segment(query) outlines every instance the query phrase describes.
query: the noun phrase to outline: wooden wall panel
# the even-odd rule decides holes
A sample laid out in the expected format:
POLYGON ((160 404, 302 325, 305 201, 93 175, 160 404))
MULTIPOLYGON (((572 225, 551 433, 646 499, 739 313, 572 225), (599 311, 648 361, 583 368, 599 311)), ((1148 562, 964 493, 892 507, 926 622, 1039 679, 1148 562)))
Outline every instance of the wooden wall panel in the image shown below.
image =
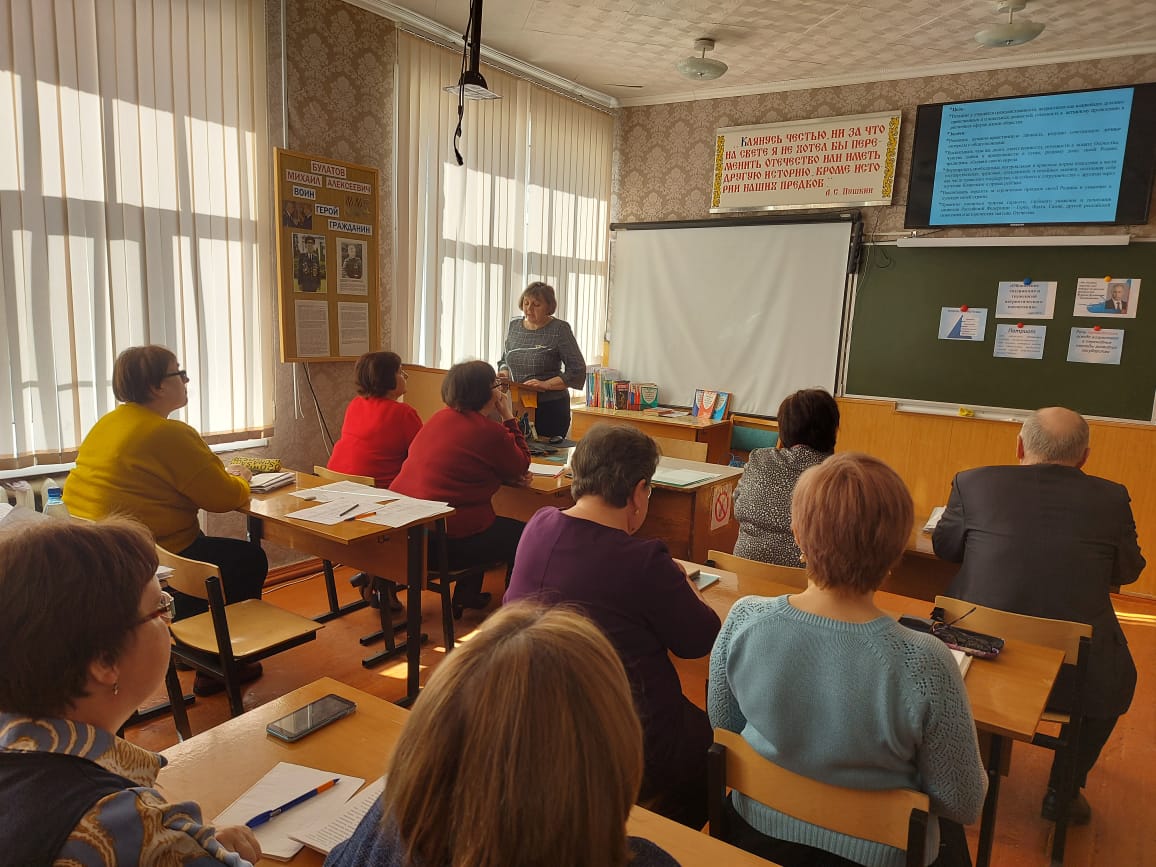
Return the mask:
MULTIPOLYGON (((842 415, 837 450, 868 452, 888 462, 904 479, 912 493, 917 518, 925 518, 935 506, 946 504, 953 475, 962 470, 983 465, 1014 464, 1019 422, 938 416, 897 411, 893 402, 843 398, 839 402, 842 415)), ((1129 488, 1141 546, 1150 564, 1137 582, 1122 589, 1127 593, 1156 597, 1156 427, 1125 423, 1091 422, 1091 452, 1085 471, 1124 484, 1129 488)))

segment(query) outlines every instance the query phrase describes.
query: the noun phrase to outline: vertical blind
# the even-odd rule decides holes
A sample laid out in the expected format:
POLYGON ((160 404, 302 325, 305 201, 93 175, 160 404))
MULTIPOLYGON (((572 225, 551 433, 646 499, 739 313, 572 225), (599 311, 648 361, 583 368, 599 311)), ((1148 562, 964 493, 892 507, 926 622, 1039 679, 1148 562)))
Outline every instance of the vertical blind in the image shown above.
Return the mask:
POLYGON ((269 202, 263 2, 259 0, 0 0, 0 468, 69 461, 92 423, 116 404, 111 391, 111 365, 119 350, 151 342, 169 346, 192 378, 186 420, 212 440, 238 439, 267 433, 273 417, 271 303, 268 227, 261 221, 269 202))
POLYGON ((399 32, 397 192, 398 221, 397 288, 394 294, 394 346, 408 361, 441 368, 471 357, 497 361, 520 293, 533 280, 545 280, 558 290, 558 317, 569 322, 587 359, 600 358, 606 314, 607 246, 614 120, 607 114, 492 68, 483 70, 490 89, 503 97, 499 100, 466 103, 460 147, 465 166, 457 166, 452 149, 458 100, 441 89, 459 80, 461 55, 399 32))

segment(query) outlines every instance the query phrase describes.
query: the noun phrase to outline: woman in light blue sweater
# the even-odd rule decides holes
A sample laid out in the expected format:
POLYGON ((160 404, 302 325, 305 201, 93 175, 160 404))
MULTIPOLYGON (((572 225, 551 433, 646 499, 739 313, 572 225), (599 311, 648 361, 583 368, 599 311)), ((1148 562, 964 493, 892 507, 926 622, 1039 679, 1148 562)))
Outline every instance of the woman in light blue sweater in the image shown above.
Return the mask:
MULTIPOLYGON (((902 554, 913 522, 912 500, 903 482, 885 463, 866 455, 844 452, 803 473, 792 499, 792 526, 808 571, 808 588, 799 594, 774 598, 746 597, 734 605, 711 654, 708 709, 713 726, 740 733, 762 756, 792 771, 830 784, 859 789, 909 788, 927 792, 940 828, 931 822, 928 857, 942 864, 971 864, 961 826, 979 818, 987 785, 962 676, 949 650, 935 637, 905 629, 873 604, 875 591, 902 554), (941 854, 936 830, 941 830, 944 844, 941 854)), ((899 849, 836 833, 795 819, 736 793, 732 805, 736 844, 787 866, 812 847, 870 867, 903 867, 904 855, 899 849)))

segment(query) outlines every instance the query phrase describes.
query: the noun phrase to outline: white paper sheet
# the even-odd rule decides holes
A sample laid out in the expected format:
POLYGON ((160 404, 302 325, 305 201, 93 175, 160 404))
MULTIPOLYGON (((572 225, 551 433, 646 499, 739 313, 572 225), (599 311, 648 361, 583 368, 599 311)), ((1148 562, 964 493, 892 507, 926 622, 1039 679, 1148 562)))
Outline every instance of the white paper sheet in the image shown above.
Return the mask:
POLYGON ((566 471, 566 466, 561 464, 544 464, 531 462, 529 466, 529 472, 534 475, 556 478, 566 471))
POLYGON ((379 496, 383 499, 392 499, 398 496, 386 490, 352 481, 343 480, 303 490, 295 495, 299 496, 306 494, 329 493, 349 495, 379 496))
POLYGON ((364 783, 364 779, 289 763, 281 762, 211 821, 216 827, 242 825, 257 815, 282 805, 307 791, 335 778, 340 780, 334 787, 272 819, 254 830, 264 856, 278 860, 290 860, 304 845, 291 838, 289 833, 313 825, 331 815, 351 798, 364 783))
POLYGON ((386 779, 382 777, 366 786, 363 790, 335 813, 318 823, 291 834, 294 839, 323 854, 327 855, 339 844, 351 838, 358 825, 380 797, 384 790, 386 779))
POLYGON ((384 507, 374 499, 370 499, 362 497, 343 497, 334 501, 313 506, 290 513, 286 516, 325 525, 334 525, 376 512, 384 507))
POLYGON ((718 478, 719 474, 712 473, 696 470, 668 468, 660 466, 653 476, 654 482, 681 487, 691 485, 701 481, 718 478))
POLYGON ((445 503, 409 498, 401 498, 378 508, 374 516, 363 519, 367 522, 388 527, 399 527, 443 513, 450 511, 450 507, 445 503))

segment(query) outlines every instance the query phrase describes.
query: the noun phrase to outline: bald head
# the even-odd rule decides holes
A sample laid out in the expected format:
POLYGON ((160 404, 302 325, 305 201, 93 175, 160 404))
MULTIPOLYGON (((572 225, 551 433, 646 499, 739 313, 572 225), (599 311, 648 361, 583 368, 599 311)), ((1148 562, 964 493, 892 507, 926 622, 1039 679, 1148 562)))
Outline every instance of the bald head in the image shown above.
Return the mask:
POLYGON ((1050 463, 1076 467, 1081 467, 1087 457, 1089 446, 1089 428, 1082 416, 1071 410, 1061 407, 1047 407, 1032 413, 1025 421, 1020 432, 1018 446, 1019 459, 1022 464, 1050 463))

